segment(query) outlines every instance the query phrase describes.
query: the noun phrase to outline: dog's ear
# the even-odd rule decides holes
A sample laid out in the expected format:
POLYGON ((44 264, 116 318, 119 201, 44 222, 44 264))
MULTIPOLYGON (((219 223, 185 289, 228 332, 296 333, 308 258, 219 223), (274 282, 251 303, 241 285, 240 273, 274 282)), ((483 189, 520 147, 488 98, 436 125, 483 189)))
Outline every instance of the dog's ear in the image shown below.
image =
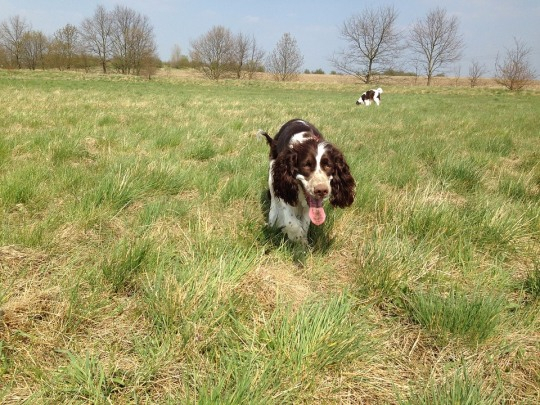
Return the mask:
POLYGON ((275 195, 283 200, 288 204, 295 207, 298 199, 298 183, 296 180, 297 170, 296 166, 297 162, 297 153, 291 148, 287 148, 280 153, 274 161, 272 167, 273 186, 275 195))
POLYGON ((332 146, 332 155, 335 167, 335 171, 331 183, 332 192, 331 195, 330 202, 334 207, 344 208, 349 206, 354 202, 355 194, 355 182, 352 176, 348 165, 342 153, 336 148, 332 146))

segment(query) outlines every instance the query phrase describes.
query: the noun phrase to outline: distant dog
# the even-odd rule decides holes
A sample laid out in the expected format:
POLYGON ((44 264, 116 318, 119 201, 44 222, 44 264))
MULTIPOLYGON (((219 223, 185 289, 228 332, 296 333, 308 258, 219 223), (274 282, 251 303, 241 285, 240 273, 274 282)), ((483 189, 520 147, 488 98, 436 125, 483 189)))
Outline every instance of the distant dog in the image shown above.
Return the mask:
POLYGON ((380 103, 381 95, 383 92, 382 88, 379 88, 370 90, 364 92, 356 102, 357 106, 362 104, 368 106, 370 105, 373 100, 377 105, 377 107, 380 103))

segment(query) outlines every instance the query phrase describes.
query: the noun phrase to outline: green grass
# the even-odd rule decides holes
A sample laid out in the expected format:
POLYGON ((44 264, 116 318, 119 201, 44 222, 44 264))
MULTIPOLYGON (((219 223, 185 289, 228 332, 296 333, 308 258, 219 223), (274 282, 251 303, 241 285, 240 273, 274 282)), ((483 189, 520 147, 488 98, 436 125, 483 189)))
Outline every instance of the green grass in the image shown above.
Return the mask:
POLYGON ((433 381, 426 388, 421 388, 408 400, 400 403, 411 405, 431 405, 454 404, 475 405, 480 404, 484 405, 506 403, 505 399, 498 386, 491 390, 486 390, 482 385, 482 378, 469 376, 466 369, 459 369, 449 374, 443 383, 433 381))
POLYGON ((336 78, 335 82, 209 81, 198 78, 157 77, 150 81, 132 77, 61 72, 0 71, 0 97, 2 104, 0 143, 0 403, 291 403, 539 403, 540 376, 540 295, 538 261, 540 241, 540 143, 537 125, 540 108, 538 89, 509 95, 497 87, 408 87, 382 83, 385 93, 381 107, 360 108, 354 105, 362 86, 336 78), (309 232, 310 248, 292 244, 265 224, 267 211, 268 146, 254 138, 259 128, 275 134, 284 121, 296 117, 307 119, 344 152, 358 185, 354 206, 341 211, 327 207, 327 223, 309 232))
POLYGON ((540 298, 540 267, 538 263, 539 262, 535 262, 534 267, 527 276, 525 283, 525 289, 532 297, 537 299, 540 298))
POLYGON ((491 336, 500 322, 499 318, 504 310, 504 304, 500 299, 474 295, 470 297, 452 288, 445 297, 434 291, 406 293, 406 308, 412 319, 420 324, 430 332, 443 340, 454 339, 460 339, 470 344, 475 345, 481 343, 491 336))

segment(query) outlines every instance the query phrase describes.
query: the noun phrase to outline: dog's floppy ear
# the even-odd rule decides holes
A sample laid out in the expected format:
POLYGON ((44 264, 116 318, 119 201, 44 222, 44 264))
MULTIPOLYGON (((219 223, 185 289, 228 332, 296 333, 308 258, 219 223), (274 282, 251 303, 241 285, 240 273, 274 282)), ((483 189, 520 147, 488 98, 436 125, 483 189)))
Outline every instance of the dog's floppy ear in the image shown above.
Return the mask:
POLYGON ((275 195, 283 200, 288 204, 295 207, 298 199, 298 184, 295 177, 298 173, 296 168, 297 158, 297 153, 291 148, 286 148, 277 157, 274 161, 272 167, 273 186, 275 195))
POLYGON ((332 154, 335 167, 335 171, 331 183, 332 191, 330 201, 331 204, 336 207, 343 208, 350 206, 354 202, 355 194, 355 182, 352 176, 348 165, 342 153, 336 148, 332 146, 332 154))

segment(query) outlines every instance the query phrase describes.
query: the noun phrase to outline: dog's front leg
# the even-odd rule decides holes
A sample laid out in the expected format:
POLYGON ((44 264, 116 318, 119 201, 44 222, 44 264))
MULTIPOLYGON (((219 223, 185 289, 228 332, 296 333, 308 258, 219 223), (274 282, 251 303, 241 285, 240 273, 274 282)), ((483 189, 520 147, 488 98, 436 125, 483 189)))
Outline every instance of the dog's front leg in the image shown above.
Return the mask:
POLYGON ((301 243, 308 246, 308 241, 307 237, 310 221, 309 215, 305 213, 300 210, 286 210, 282 212, 284 213, 283 222, 283 232, 287 234, 288 238, 292 241, 301 243))
POLYGON ((285 232, 290 240, 294 242, 298 242, 302 244, 308 246, 307 232, 301 227, 299 222, 296 222, 298 223, 292 225, 288 225, 283 228, 283 232, 285 232))

